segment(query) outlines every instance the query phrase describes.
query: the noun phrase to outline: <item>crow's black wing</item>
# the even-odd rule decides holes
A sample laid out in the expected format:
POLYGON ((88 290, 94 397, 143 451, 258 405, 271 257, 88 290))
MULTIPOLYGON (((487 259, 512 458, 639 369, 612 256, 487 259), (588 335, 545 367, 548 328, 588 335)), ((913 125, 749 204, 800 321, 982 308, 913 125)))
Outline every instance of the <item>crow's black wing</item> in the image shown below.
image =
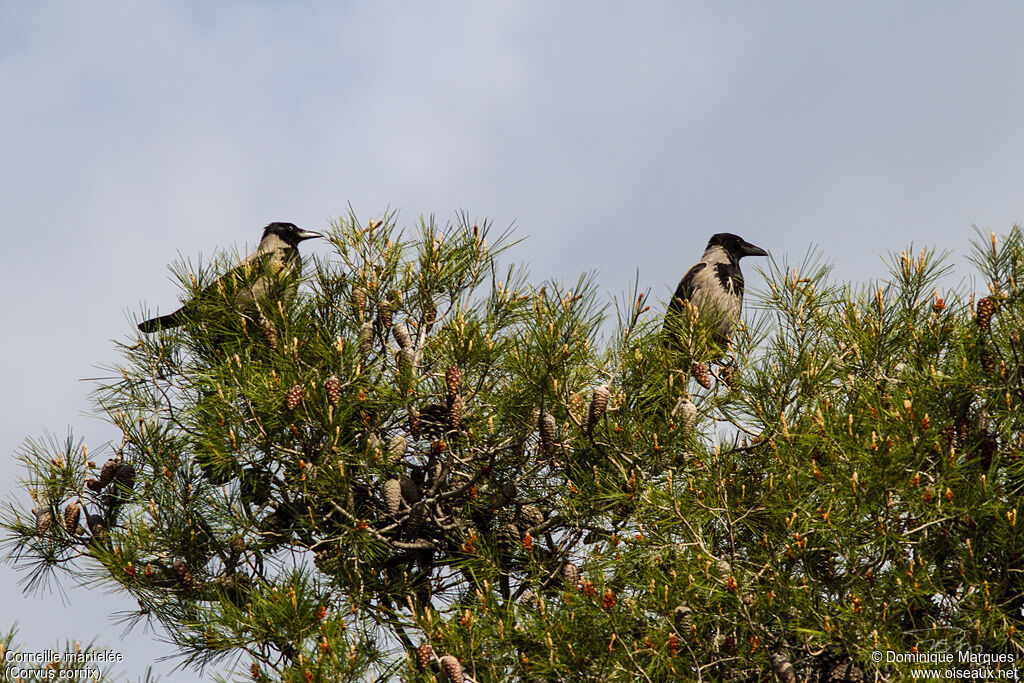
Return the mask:
POLYGON ((676 315, 681 312, 683 302, 689 301, 692 298, 694 281, 698 273, 708 266, 705 262, 701 262, 696 264, 688 270, 679 283, 668 307, 668 315, 676 315))
POLYGON ((204 288, 197 298, 201 301, 218 297, 237 295, 238 291, 251 287, 257 280, 268 272, 268 267, 272 258, 272 253, 262 252, 257 252, 250 255, 204 288))
POLYGON ((667 348, 677 346, 676 338, 681 322, 680 317, 684 309, 684 302, 690 302, 694 292, 694 283, 697 276, 708 265, 701 261, 689 269, 680 281, 670 302, 665 316, 664 327, 665 334, 664 343, 667 348))
POLYGON ((248 256, 239 264, 220 276, 173 313, 141 322, 137 328, 146 333, 179 326, 185 323, 187 318, 200 309, 221 298, 235 301, 244 308, 251 304, 253 287, 260 276, 266 276, 273 255, 268 252, 257 252, 248 256))

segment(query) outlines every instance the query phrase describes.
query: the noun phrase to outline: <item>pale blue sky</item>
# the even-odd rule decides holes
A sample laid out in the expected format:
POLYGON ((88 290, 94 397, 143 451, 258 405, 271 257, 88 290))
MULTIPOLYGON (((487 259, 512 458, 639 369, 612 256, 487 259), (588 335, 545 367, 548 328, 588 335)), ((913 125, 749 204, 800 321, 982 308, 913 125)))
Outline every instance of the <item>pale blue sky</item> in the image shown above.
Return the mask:
MULTIPOLYGON (((813 242, 835 265, 838 279, 860 280, 885 273, 878 255, 912 244, 953 249, 963 277, 972 223, 1002 231, 1024 219, 1024 5, 1017 3, 884 2, 434 3, 46 2, 0 3, 0 210, 4 233, 0 279, 6 312, 0 326, 0 452, 11 453, 26 436, 74 427, 95 448, 115 435, 103 423, 83 417, 95 365, 116 360, 110 340, 131 332, 125 313, 172 306, 177 292, 164 266, 174 258, 254 243, 266 222, 286 219, 317 230, 351 204, 364 219, 394 207, 407 225, 426 212, 448 220, 460 208, 504 227, 514 222, 525 241, 512 256, 530 264, 536 277, 574 280, 581 271, 596 270, 602 290, 621 293, 639 268, 641 285, 664 299, 713 232, 734 231, 779 256, 800 257, 813 242)), ((159 650, 143 632, 123 640, 108 615, 133 604, 98 591, 72 590, 66 607, 54 596, 17 597, 0 605, 0 629, 17 620, 26 649, 41 650, 71 636, 132 650, 125 669, 138 674, 159 650)), ((0 460, 0 491, 8 495, 20 473, 7 458, 0 460)), ((0 580, 11 587, 17 576, 4 564, 0 580)))

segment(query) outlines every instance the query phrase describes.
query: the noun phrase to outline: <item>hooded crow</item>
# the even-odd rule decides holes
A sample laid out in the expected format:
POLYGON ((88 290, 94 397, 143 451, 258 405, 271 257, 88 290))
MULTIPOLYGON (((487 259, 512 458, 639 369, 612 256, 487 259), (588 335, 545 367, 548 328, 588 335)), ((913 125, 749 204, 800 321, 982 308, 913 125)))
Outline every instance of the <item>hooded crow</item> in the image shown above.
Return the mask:
POLYGON ((711 237, 700 261, 689 269, 680 281, 666 312, 665 327, 667 333, 665 343, 670 348, 680 349, 678 334, 682 331, 685 319, 684 311, 694 310, 710 331, 714 342, 724 349, 730 342, 741 312, 744 282, 739 263, 744 256, 767 256, 766 251, 731 233, 718 233, 711 237))
POLYGON ((285 297, 293 294, 297 288, 301 265, 297 244, 307 239, 323 237, 321 233, 302 229, 291 223, 275 222, 265 226, 258 249, 240 264, 208 286, 194 298, 188 301, 173 313, 143 321, 137 326, 141 332, 148 333, 181 325, 208 301, 215 301, 218 296, 225 296, 234 301, 240 312, 246 318, 253 319, 258 312, 259 306, 278 292, 275 283, 286 282, 285 297))

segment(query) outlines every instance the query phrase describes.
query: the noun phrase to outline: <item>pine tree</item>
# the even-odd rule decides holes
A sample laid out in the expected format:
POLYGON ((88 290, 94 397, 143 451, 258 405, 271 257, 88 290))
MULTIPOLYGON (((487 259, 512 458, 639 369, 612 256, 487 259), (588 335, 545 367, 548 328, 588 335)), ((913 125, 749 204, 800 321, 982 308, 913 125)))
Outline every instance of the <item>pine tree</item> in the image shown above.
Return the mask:
MULTIPOLYGON (((58 569, 88 583, 117 582, 195 667, 246 656, 240 675, 262 682, 387 679, 492 681, 583 680, 901 680, 908 667, 871 660, 873 650, 1021 652, 1024 542, 1016 531, 1022 460, 1024 234, 1019 228, 976 244, 973 259, 988 287, 976 295, 945 287, 952 268, 933 252, 893 255, 889 279, 859 288, 835 284, 819 258, 769 267, 766 288, 734 338, 727 381, 709 365, 700 375, 662 340, 661 308, 645 293, 631 292, 611 320, 591 278, 532 286, 522 272, 496 262, 511 240, 463 217, 444 229, 424 220, 412 239, 399 232, 391 215, 364 225, 351 216, 332 225, 332 257, 316 262, 299 296, 263 311, 259 326, 233 319, 229 300, 182 327, 124 343, 124 360, 95 398, 121 443, 100 469, 76 441, 28 441, 22 453, 31 503, 4 513, 8 557, 29 571, 31 588, 58 569)), ((707 330, 679 330, 680 348, 698 348, 707 330)), ((213 269, 181 278, 188 293, 216 276, 213 269)))

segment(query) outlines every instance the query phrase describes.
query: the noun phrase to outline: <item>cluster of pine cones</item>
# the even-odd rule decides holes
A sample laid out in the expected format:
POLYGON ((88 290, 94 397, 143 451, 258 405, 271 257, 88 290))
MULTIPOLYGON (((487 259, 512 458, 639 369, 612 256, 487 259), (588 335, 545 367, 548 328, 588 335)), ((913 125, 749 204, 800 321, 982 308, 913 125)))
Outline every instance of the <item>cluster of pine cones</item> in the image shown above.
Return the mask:
POLYGON ((106 531, 116 518, 119 509, 134 487, 136 473, 133 465, 118 458, 106 460, 97 477, 87 478, 77 495, 66 503, 60 516, 60 524, 55 524, 61 504, 45 505, 34 509, 36 534, 42 537, 60 530, 74 537, 82 537, 87 530, 79 523, 84 510, 88 530, 92 537, 99 539, 105 538, 106 531), (96 510, 91 513, 86 503, 96 510))

